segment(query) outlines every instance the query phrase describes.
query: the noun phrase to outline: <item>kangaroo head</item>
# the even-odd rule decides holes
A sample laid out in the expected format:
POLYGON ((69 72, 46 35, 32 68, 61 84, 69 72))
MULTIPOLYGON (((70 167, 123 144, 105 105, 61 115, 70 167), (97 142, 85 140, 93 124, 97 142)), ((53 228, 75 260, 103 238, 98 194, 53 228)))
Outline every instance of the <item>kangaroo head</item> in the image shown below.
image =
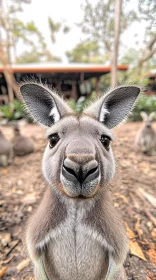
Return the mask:
POLYGON ((156 112, 153 112, 149 114, 149 117, 147 113, 142 111, 141 113, 140 111, 140 116, 141 116, 144 122, 144 127, 146 127, 151 128, 152 126, 152 122, 154 119, 156 115, 156 112))
POLYGON ((29 111, 36 121, 47 127, 47 137, 49 141, 44 154, 43 161, 43 173, 46 179, 56 191, 73 198, 86 198, 93 197, 96 193, 105 188, 113 176, 115 171, 115 164, 111 146, 112 136, 111 129, 120 123, 128 114, 131 110, 135 101, 139 94, 140 88, 133 86, 125 86, 119 87, 111 91, 102 97, 89 107, 80 115, 76 115, 64 101, 55 93, 51 91, 43 85, 34 83, 24 83, 20 88, 24 101, 29 111))

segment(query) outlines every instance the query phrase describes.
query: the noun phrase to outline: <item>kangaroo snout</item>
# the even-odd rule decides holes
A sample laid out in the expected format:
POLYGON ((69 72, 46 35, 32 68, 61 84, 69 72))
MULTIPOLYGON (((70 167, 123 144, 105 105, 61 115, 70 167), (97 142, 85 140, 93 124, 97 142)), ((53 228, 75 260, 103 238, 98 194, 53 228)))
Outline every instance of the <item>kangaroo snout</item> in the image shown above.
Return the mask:
POLYGON ((98 162, 96 161, 94 156, 85 154, 86 155, 79 155, 75 154, 77 155, 70 155, 65 158, 62 167, 62 177, 61 175, 62 180, 61 180, 63 184, 65 193, 66 193, 71 196, 77 197, 81 195, 86 196, 91 196, 93 192, 95 195, 95 190, 99 182, 99 179, 100 175, 98 162))
POLYGON ((63 164, 62 171, 63 176, 68 180, 74 182, 78 181, 80 184, 81 185, 89 182, 95 179, 99 176, 99 172, 98 163, 96 160, 91 160, 86 163, 81 161, 80 162, 79 156, 77 162, 73 161, 68 158, 65 159, 63 164))

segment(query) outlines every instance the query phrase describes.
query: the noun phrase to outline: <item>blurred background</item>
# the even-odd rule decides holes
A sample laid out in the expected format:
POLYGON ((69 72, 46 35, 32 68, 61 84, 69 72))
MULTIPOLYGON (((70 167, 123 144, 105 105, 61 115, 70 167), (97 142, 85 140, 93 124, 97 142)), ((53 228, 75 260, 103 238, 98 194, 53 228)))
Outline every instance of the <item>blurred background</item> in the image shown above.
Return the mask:
POLYGON ((132 113, 126 122, 119 128, 115 129, 115 140, 113 144, 117 165, 117 174, 111 185, 114 207, 120 210, 128 233, 130 250, 125 265, 128 280, 156 280, 156 254, 155 250, 156 232, 156 219, 155 215, 156 201, 155 195, 156 187, 156 123, 153 122, 156 118, 156 0, 150 0, 59 0, 55 1, 49 0, 40 1, 34 0, 0 0, 0 216, 0 278, 4 280, 33 280, 33 269, 22 242, 25 222, 39 203, 44 191, 44 181, 42 176, 41 167, 42 156, 47 142, 44 135, 44 131, 27 116, 20 101, 18 86, 19 82, 28 81, 41 82, 57 91, 67 101, 74 111, 80 113, 87 104, 94 100, 101 94, 117 85, 130 84, 142 86, 142 93, 132 113))

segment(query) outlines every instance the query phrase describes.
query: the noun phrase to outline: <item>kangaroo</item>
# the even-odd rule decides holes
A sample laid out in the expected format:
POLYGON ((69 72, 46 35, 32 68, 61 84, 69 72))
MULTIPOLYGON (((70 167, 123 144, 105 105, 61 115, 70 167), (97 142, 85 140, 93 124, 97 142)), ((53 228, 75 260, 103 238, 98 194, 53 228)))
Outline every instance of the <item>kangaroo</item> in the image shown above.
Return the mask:
POLYGON ((126 279, 126 277, 123 266, 128 250, 128 244, 125 230, 120 217, 113 206, 110 195, 109 184, 115 172, 115 162, 111 146, 111 142, 113 138, 111 129, 121 122, 128 114, 131 110, 139 94, 140 88, 133 86, 122 86, 114 89, 103 96, 93 104, 86 108, 81 115, 76 115, 58 95, 43 85, 32 82, 28 82, 20 86, 20 90, 27 108, 36 121, 47 128, 47 134, 48 143, 43 157, 42 168, 45 179, 47 182, 47 189, 43 198, 36 212, 30 219, 27 226, 26 237, 26 242, 29 254, 34 266, 35 279, 40 280, 122 280, 126 279))
POLYGON ((135 142, 136 150, 148 155, 156 155, 156 134, 152 126, 152 122, 156 114, 156 112, 153 112, 148 116, 146 112, 141 112, 140 114, 144 122, 143 123, 141 127, 136 136, 135 142))
POLYGON ((14 155, 17 156, 23 156, 31 153, 34 152, 34 148, 33 141, 32 142, 31 138, 23 136, 22 134, 21 136, 20 130, 18 125, 17 124, 14 128, 14 134, 13 145, 14 155))

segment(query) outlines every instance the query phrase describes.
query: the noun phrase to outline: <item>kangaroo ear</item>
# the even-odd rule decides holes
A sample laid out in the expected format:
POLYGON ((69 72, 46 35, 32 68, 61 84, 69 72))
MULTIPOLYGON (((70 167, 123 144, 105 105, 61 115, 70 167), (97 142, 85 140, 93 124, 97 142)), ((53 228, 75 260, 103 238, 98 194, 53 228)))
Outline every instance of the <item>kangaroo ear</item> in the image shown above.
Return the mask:
POLYGON ((143 111, 139 113, 141 114, 140 115, 144 121, 147 121, 148 119, 149 118, 147 113, 143 111))
POLYGON ((151 114, 150 112, 149 119, 151 121, 153 121, 154 120, 156 116, 156 112, 152 112, 151 114))
POLYGON ((105 124, 108 128, 112 128, 119 124, 130 112, 131 111, 136 100, 140 92, 140 88, 133 86, 123 86, 115 89, 108 93, 102 97, 92 105, 85 110, 84 113, 88 114, 97 119, 101 122, 105 124))
POLYGON ((36 121, 44 125, 49 127, 53 125, 56 122, 60 120, 63 116, 68 114, 72 112, 72 111, 64 101, 55 93, 46 88, 42 85, 35 83, 26 83, 20 86, 20 91, 24 100, 26 107, 35 120, 36 121))

